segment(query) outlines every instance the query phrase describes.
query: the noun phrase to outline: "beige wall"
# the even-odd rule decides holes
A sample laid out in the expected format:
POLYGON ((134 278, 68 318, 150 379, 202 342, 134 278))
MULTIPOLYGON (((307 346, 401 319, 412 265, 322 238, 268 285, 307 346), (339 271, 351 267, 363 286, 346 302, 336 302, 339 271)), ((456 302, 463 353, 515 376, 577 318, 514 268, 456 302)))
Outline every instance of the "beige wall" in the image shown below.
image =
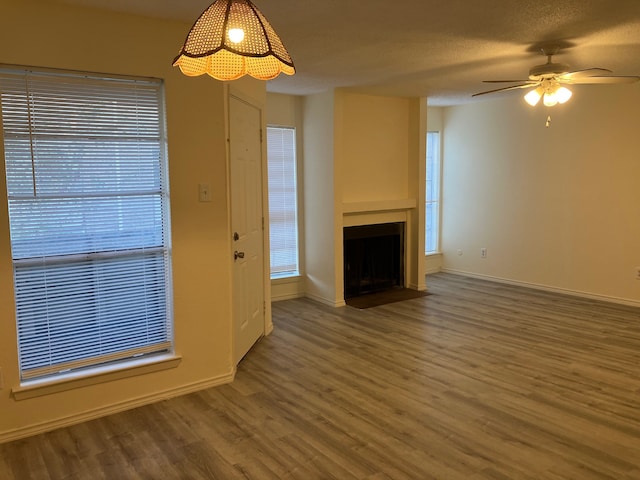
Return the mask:
POLYGON ((308 296, 329 305, 339 305, 344 302, 336 292, 336 264, 335 259, 338 254, 335 238, 336 222, 336 201, 334 157, 334 92, 327 92, 305 97, 303 103, 304 133, 303 138, 304 160, 304 198, 305 210, 304 223, 306 251, 305 257, 306 271, 305 291, 308 296))
POLYGON ((4 181, 0 182, 0 319, 0 365, 4 379, 4 387, 0 392, 0 441, 168 396, 232 380, 234 370, 231 354, 231 276, 224 105, 225 92, 222 84, 209 78, 186 78, 170 65, 190 26, 142 18, 21 0, 4 0, 0 20, 0 61, 6 63, 163 78, 165 82, 170 175, 176 353, 183 357, 179 366, 173 369, 19 401, 11 398, 11 388, 19 385, 12 286, 12 273, 4 181), (198 203, 198 183, 211 183, 213 202, 198 203))
POLYGON ((609 299, 640 303, 640 282, 636 278, 635 268, 640 266, 640 141, 638 118, 640 106, 640 89, 638 85, 576 87, 570 103, 549 109, 542 106, 531 108, 517 94, 507 98, 448 108, 444 112, 444 172, 443 231, 444 265, 447 269, 609 299), (480 259, 480 247, 488 248, 488 258, 480 259), (545 129, 545 119, 551 114, 551 126, 545 129))
POLYGON ((340 153, 340 160, 342 164, 341 190, 343 203, 404 199, 408 198, 409 121, 409 99, 344 93, 341 97, 343 143, 340 153))
POLYGON ((298 130, 302 128, 302 109, 302 97, 298 96, 273 93, 266 93, 267 104, 266 119, 268 125, 287 127, 292 127, 298 130))
POLYGON ((443 121, 443 117, 444 107, 427 107, 427 131, 443 131, 444 127, 443 121))

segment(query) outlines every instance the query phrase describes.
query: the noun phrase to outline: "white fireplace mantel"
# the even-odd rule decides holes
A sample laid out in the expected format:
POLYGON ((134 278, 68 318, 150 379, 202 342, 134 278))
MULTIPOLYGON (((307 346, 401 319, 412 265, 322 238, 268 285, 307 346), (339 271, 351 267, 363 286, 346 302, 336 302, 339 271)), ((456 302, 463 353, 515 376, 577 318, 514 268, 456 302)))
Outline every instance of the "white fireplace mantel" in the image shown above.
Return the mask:
POLYGON ((342 204, 343 222, 344 227, 370 224, 394 222, 407 222, 407 212, 417 207, 417 203, 415 199, 401 199, 397 200, 372 201, 364 202, 351 202, 342 204))
POLYGON ((401 199, 397 200, 372 201, 364 202, 350 202, 342 204, 342 210, 344 215, 348 215, 379 212, 402 211, 412 209, 416 207, 417 203, 415 199, 401 199))

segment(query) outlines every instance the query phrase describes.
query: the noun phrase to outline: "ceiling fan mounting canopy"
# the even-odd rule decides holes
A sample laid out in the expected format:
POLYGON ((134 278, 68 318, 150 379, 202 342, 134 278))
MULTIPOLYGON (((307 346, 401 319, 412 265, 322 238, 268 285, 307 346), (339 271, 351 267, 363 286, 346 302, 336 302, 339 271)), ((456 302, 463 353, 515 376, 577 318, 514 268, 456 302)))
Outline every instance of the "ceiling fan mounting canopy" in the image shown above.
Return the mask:
POLYGON ((544 64, 532 67, 529 72, 529 80, 541 80, 545 78, 550 78, 554 76, 562 75, 570 72, 570 68, 568 64, 562 63, 556 63, 552 62, 552 58, 558 51, 558 47, 553 46, 540 49, 543 55, 547 56, 547 62, 544 64))

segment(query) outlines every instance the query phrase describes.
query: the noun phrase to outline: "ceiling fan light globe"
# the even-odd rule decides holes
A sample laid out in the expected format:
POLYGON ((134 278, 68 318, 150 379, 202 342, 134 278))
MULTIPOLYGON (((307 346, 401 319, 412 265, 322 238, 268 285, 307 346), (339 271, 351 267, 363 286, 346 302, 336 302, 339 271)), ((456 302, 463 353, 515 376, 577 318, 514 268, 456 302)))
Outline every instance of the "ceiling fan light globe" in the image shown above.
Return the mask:
POLYGON ((537 88, 528 92, 524 97, 525 101, 530 105, 532 106, 536 106, 539 102, 542 95, 539 88, 537 88))
POLYGON ((548 107, 550 107, 554 106, 558 103, 558 99, 555 93, 556 92, 552 93, 545 93, 543 99, 543 104, 548 107))
POLYGON ((571 98, 572 94, 571 90, 565 87, 559 87, 555 93, 558 103, 563 104, 565 103, 571 98))

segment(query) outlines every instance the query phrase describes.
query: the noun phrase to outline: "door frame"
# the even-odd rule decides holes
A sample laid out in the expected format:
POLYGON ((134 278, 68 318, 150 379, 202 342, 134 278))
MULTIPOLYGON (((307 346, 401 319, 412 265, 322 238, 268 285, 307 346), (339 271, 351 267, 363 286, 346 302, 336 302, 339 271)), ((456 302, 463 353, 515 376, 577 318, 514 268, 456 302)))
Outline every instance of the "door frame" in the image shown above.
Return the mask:
MULTIPOLYGON (((262 209, 263 227, 262 231, 263 253, 263 273, 264 323, 264 335, 266 336, 272 333, 273 329, 271 301, 270 259, 268 191, 268 181, 265 110, 266 106, 266 86, 262 102, 243 88, 244 82, 237 81, 224 83, 224 92, 226 155, 227 215, 227 246, 229 266, 230 304, 231 316, 229 341, 231 347, 230 351, 232 362, 235 357, 235 329, 234 324, 235 314, 233 302, 233 283, 234 265, 233 254, 234 248, 233 244, 232 205, 232 192, 230 141, 230 101, 231 97, 250 105, 259 111, 261 136, 261 153, 262 209)), ((249 82, 259 82, 250 78, 249 82)), ((238 365, 232 365, 235 371, 238 365)))

